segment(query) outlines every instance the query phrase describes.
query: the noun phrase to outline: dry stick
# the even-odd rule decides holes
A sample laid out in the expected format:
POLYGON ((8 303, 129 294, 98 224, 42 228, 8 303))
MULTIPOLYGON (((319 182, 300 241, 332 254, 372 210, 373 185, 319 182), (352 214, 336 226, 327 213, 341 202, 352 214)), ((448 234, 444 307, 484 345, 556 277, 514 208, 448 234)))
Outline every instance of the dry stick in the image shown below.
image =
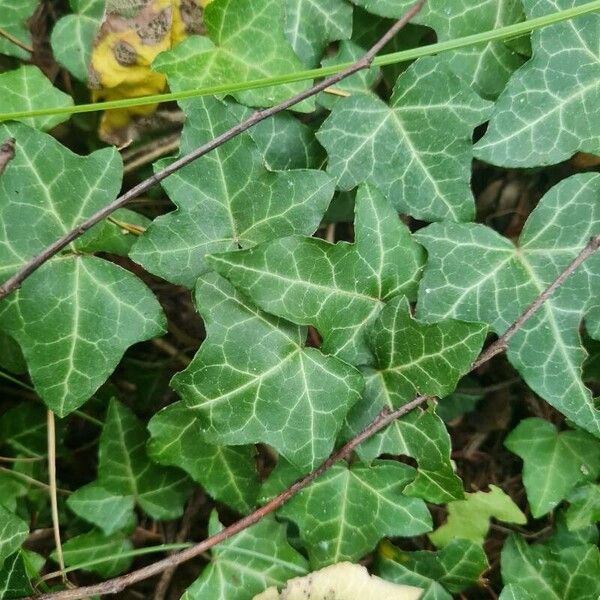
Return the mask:
POLYGON ((0 300, 20 287, 23 281, 47 261, 91 228, 132 199, 143 193, 175 172, 227 142, 260 122, 309 98, 355 73, 370 67, 377 53, 422 9, 427 0, 418 0, 362 58, 349 67, 323 80, 312 87, 270 108, 256 111, 248 118, 212 140, 175 161, 161 171, 151 176, 94 214, 78 226, 50 245, 38 255, 26 263, 19 271, 0 286, 0 300))
POLYGON ((56 462, 56 434, 54 413, 49 409, 47 412, 47 435, 48 457, 49 483, 49 492, 51 503, 51 507, 52 521, 57 560, 61 572, 61 576, 63 583, 68 584, 68 580, 64 571, 65 567, 60 532, 60 528, 58 508, 57 493, 56 462))
MULTIPOLYGON (((419 395, 408 403, 393 411, 386 408, 361 432, 329 457, 325 462, 257 510, 196 545, 128 574, 91 586, 38 596, 28 600, 80 600, 89 596, 115 594, 135 583, 147 579, 164 571, 198 556, 215 546, 258 522, 266 516, 274 512, 292 497, 311 483, 337 462, 347 457, 364 441, 400 417, 405 415, 433 398, 429 396, 419 395)), ((504 334, 486 349, 473 363, 469 372, 477 368, 504 350, 512 337, 574 271, 600 247, 600 234, 594 237, 548 288, 541 293, 504 334)))

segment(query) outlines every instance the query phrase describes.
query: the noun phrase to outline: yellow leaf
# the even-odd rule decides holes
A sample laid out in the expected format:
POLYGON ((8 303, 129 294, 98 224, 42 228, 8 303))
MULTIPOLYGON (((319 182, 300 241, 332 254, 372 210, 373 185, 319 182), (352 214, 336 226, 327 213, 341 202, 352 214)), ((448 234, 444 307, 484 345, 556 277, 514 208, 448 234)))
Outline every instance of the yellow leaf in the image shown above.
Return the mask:
MULTIPOLYGON (((190 34, 202 32, 202 10, 211 0, 107 0, 105 15, 94 44, 89 73, 89 82, 93 101, 107 101, 138 97, 161 93, 167 84, 164 75, 152 71, 151 64, 160 53, 171 48, 190 34)), ((99 134, 102 139, 121 146, 133 137, 132 125, 134 117, 145 117, 154 113, 157 105, 149 105, 108 111, 104 113, 101 120, 99 134)))

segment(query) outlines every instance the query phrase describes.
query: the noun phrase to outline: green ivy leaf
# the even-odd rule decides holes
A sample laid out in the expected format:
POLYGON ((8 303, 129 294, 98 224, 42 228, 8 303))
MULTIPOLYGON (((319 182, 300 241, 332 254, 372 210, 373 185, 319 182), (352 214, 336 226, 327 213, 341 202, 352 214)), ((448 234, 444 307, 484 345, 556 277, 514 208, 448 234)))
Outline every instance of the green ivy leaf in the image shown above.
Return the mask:
MULTIPOLYGON (((260 122, 249 130, 250 135, 260 150, 267 168, 272 171, 279 171, 299 169, 318 169, 324 164, 326 159, 324 150, 317 141, 313 129, 301 121, 291 113, 283 112, 260 122)), ((250 114, 250 109, 237 104, 229 103, 229 108, 240 119, 250 114)))
MULTIPOLYGON (((424 320, 431 321, 454 318, 488 323, 500 335, 574 258, 600 228, 600 175, 591 173, 573 176, 561 182, 547 193, 527 220, 517 246, 487 227, 476 224, 435 224, 419 231, 416 237, 428 250, 429 260, 420 288, 417 315, 424 320)), ((578 332, 582 318, 600 291, 600 254, 596 254, 583 264, 509 342, 508 358, 532 389, 579 426, 600 436, 600 412, 596 409, 590 392, 581 380, 582 366, 586 356, 578 332)))
POLYGON ((573 491, 568 498, 570 505, 566 513, 566 517, 567 525, 570 530, 576 531, 595 524, 600 521, 600 485, 589 484, 581 486, 573 491))
MULTIPOLYGON (((30 47, 32 43, 31 35, 27 25, 27 22, 39 5, 39 0, 0 0, 0 28, 16 38, 25 45, 30 47)), ((22 49, 10 41, 0 35, 0 54, 3 54, 26 60, 30 59, 30 53, 22 49)))
POLYGON ((78 489, 67 498, 67 505, 76 515, 99 528, 107 536, 129 527, 136 522, 133 513, 135 500, 133 496, 120 496, 110 492, 96 482, 92 482, 78 489))
POLYGON ((596 340, 600 340, 600 305, 596 305, 591 308, 586 317, 586 327, 589 334, 592 338, 596 340))
MULTIPOLYGON (((163 334, 164 317, 158 303, 150 290, 129 271, 99 258, 73 252, 86 246, 82 240, 49 261, 23 283, 19 290, 0 303, 0 328, 17 340, 26 359, 31 377, 38 393, 52 410, 62 417, 80 406, 102 385, 118 363, 125 350, 134 343, 163 334)), ((86 157, 77 156, 49 136, 17 123, 0 126, 0 139, 16 137, 17 151, 0 180, 0 220, 3 225, 0 235, 0 280, 10 277, 29 259, 115 197, 121 184, 121 160, 115 149, 99 150, 86 157)))
POLYGON ((358 400, 363 384, 359 372, 336 358, 323 355, 317 349, 304 347, 306 330, 261 313, 216 273, 200 277, 196 289, 196 305, 205 322, 208 336, 190 366, 174 378, 172 384, 199 417, 207 441, 217 444, 236 445, 263 442, 272 446, 304 472, 313 469, 329 455, 348 409, 358 400))
POLYGON ((515 584, 511 584, 505 587, 504 587, 500 595, 499 600, 532 600, 532 598, 526 590, 520 586, 515 584))
MULTIPOLYGON (((463 498, 464 492, 461 480, 455 473, 450 457, 451 453, 451 444, 448 432, 443 422, 433 410, 417 410, 391 423, 382 433, 376 434, 359 446, 357 453, 364 460, 370 460, 383 454, 404 455, 414 458, 418 464, 417 476, 413 482, 408 485, 405 491, 408 495, 420 497, 435 503, 443 503, 463 498)), ((386 389, 372 380, 367 382, 366 390, 362 400, 348 416, 348 435, 355 435, 371 420, 378 414, 382 407, 374 411, 374 405, 369 405, 369 399, 381 400, 382 392, 387 403, 386 389)))
POLYGON ((0 505, 0 567, 2 567, 6 559, 18 550, 27 537, 29 530, 27 523, 0 505))
POLYGON ((18 502, 19 498, 26 496, 29 488, 19 479, 11 472, 0 472, 0 505, 7 509, 9 512, 17 512, 18 502))
MULTIPOLYGON (((199 276, 207 271, 205 255, 216 252, 250 247, 260 242, 297 233, 310 235, 317 229, 334 192, 333 181, 322 172, 314 170, 273 172, 266 169, 262 157, 249 134, 239 136, 166 179, 162 184, 179 210, 156 219, 134 247, 130 256, 148 270, 174 283, 192 287, 199 276)), ((214 98, 203 98, 185 104, 188 117, 184 131, 180 151, 182 156, 236 124, 237 120, 224 103, 214 98)), ((169 161, 159 161, 157 169, 163 169, 169 161)))
POLYGON ((474 215, 474 202, 470 187, 473 128, 485 120, 491 104, 483 100, 436 58, 427 57, 415 62, 398 78, 389 106, 381 100, 371 96, 359 95, 339 100, 317 134, 318 139, 325 147, 329 155, 328 172, 337 178, 340 189, 349 190, 362 182, 368 182, 378 187, 399 211, 424 220, 471 220, 474 215))
POLYGON ((397 583, 421 587, 425 592, 418 600, 452 600, 452 592, 457 594, 476 583, 488 566, 486 555, 481 546, 469 540, 456 539, 437 552, 424 551, 408 552, 399 549, 386 542, 382 543, 378 551, 377 573, 385 579, 397 583))
MULTIPOLYGON (((308 569, 307 561, 288 544, 284 525, 278 523, 271 517, 266 517, 258 523, 216 546, 211 551, 211 561, 200 577, 183 595, 182 600, 245 600, 271 586, 282 586, 289 578, 306 574, 308 569)), ((217 515, 213 510, 209 524, 209 536, 218 533, 222 528, 217 515)))
MULTIPOLYGON (((351 96, 359 94, 366 94, 371 95, 371 88, 379 81, 381 74, 381 70, 375 66, 367 70, 363 70, 337 83, 334 87, 334 89, 351 96)), ((337 52, 333 55, 325 58, 322 62, 323 67, 345 63, 352 63, 358 60, 365 54, 365 50, 353 41, 348 40, 339 43, 337 52)), ((331 110, 336 102, 340 100, 340 96, 331 93, 323 92, 318 97, 319 104, 327 109, 331 110)), ((372 97, 376 97, 373 93, 372 97)))
MULTIPOLYGON (((24 65, 17 69, 0 74, 0 89, 3 95, 2 109, 8 111, 20 111, 33 110, 41 108, 56 108, 73 106, 73 98, 54 87, 48 78, 42 73, 38 67, 31 65, 24 65)), ((69 119, 69 115, 62 114, 18 119, 22 122, 37 129, 48 130, 69 119)), ((0 38, 0 44, 4 41, 0 38)))
POLYGON ((256 469, 254 448, 250 446, 241 446, 233 447, 212 445, 202 441, 203 431, 195 411, 187 407, 184 402, 177 402, 157 413, 150 421, 148 426, 151 436, 148 447, 149 454, 153 460, 161 464, 180 467, 205 489, 211 497, 224 503, 242 513, 249 513, 255 505, 259 486, 258 474, 256 469))
POLYGON ((15 374, 21 374, 26 372, 27 368, 25 360, 18 344, 14 339, 0 330, 0 368, 1 368, 15 374))
MULTIPOLYGON (((515 73, 496 105, 486 135, 475 147, 476 156, 482 160, 506 167, 529 167, 555 164, 569 158, 578 151, 600 154, 600 85, 598 77, 598 31, 600 27, 600 14, 592 13, 532 32, 533 58, 515 73)), ((528 18, 534 18, 574 6, 573 0, 523 0, 528 18)))
POLYGON ((352 7, 344 0, 285 0, 285 23, 284 27, 285 35, 295 52, 307 67, 316 67, 329 43, 334 41, 348 39, 352 32, 352 7))
POLYGON ((38 458, 46 456, 47 450, 47 411, 40 405, 29 402, 24 402, 5 411, 0 418, 0 441, 8 445, 18 454, 31 458, 38 458))
POLYGON ((578 484, 585 481, 594 481, 600 473, 600 441, 584 432, 571 430, 558 433, 553 423, 537 418, 523 419, 505 440, 505 446, 524 460, 523 480, 533 518, 538 518, 552 511, 574 488, 578 484))
MULTIPOLYGON (((161 54, 153 63, 153 69, 165 73, 173 91, 219 85, 228 83, 261 79, 303 70, 304 66, 284 36, 284 3, 280 0, 214 0, 205 8, 203 21, 209 37, 192 36, 169 51, 161 54)), ((310 83, 300 82, 258 89, 235 92, 234 96, 240 103, 255 106, 271 106, 309 87, 310 83)), ((295 106, 294 110, 311 111, 314 107, 314 101, 308 100, 295 106)))
MULTIPOLYGON (((79 565, 100 559, 107 559, 100 563, 80 568, 83 570, 95 573, 104 578, 112 577, 125 571, 131 566, 132 558, 120 556, 126 552, 130 551, 133 547, 131 543, 123 534, 117 533, 107 537, 99 531, 94 530, 72 538, 62 545, 63 554, 65 565, 69 567, 79 565)), ((50 556, 56 561, 56 551, 50 556)))
POLYGON ((83 83, 88 81, 88 68, 90 61, 94 39, 101 23, 105 4, 102 0, 70 0, 72 14, 67 15, 60 19, 53 28, 50 40, 54 56, 58 62, 68 69, 71 74, 83 83))
MULTIPOLYGON (((447 0, 428 0, 422 11, 414 18, 412 22, 428 26, 436 30, 438 42, 455 39, 520 22, 525 18, 520 0, 455 0, 451 2, 447 0)), ((504 40, 500 40, 444 53, 441 57, 456 75, 483 97, 494 98, 501 93, 513 72, 523 64, 525 58, 518 53, 504 40)), ((400 18, 413 3, 411 0, 351 0, 356 4, 371 12, 385 17, 400 18)))
POLYGON ((484 492, 466 493, 466 499, 452 502, 448 504, 448 521, 428 536, 437 547, 443 547, 447 545, 454 539, 458 538, 471 540, 476 543, 483 544, 489 528, 491 517, 506 523, 524 524, 528 521, 525 516, 509 496, 496 486, 490 485, 490 492, 484 492))
MULTIPOLYGON (((369 345, 375 358, 375 366, 363 369, 366 385, 362 400, 353 408, 348 418, 349 430, 353 436, 358 433, 385 407, 395 410, 420 394, 444 397, 453 391, 460 377, 466 373, 481 350, 487 329, 484 325, 463 323, 454 321, 442 322, 433 326, 420 323, 412 318, 407 298, 396 297, 387 304, 371 327, 368 335, 369 345)), ((415 412, 406 419, 397 420, 385 430, 373 436, 360 446, 359 454, 369 460, 381 454, 410 454, 420 463, 416 480, 407 489, 407 493, 440 503, 464 497, 461 481, 455 474, 450 459, 450 443, 445 427, 435 414, 415 412)))
POLYGON ((189 480, 178 471, 153 464, 146 454, 147 431, 130 410, 115 400, 111 400, 109 407, 99 446, 98 483, 108 491, 123 497, 132 496, 144 511, 155 519, 175 519, 183 514, 183 505, 190 491, 189 480))
POLYGON ((592 545, 569 546, 558 549, 539 545, 529 546, 519 537, 512 535, 503 546, 501 561, 502 567, 502 579, 506 585, 515 584, 533 598, 554 598, 562 600, 597 600, 600 593, 600 580, 597 575, 600 571, 600 552, 596 546, 592 545))
MULTIPOLYGON (((379 540, 385 536, 415 536, 431 530, 432 524, 431 517, 423 500, 406 496, 402 492, 415 476, 415 469, 394 461, 377 461, 370 465, 356 464, 349 467, 341 464, 335 465, 319 478, 288 501, 278 512, 280 516, 290 519, 298 525, 300 536, 306 545, 312 567, 317 568, 344 560, 357 561, 374 548, 379 540)), ((270 495, 284 480, 286 485, 297 478, 298 473, 284 465, 282 473, 275 472, 275 481, 267 484, 266 493, 270 495)))
MULTIPOLYGON (((423 12, 415 20, 436 30, 438 42, 452 40, 474 34, 510 25, 524 20, 524 13, 520 0, 456 0, 452 2, 445 0, 429 0, 423 12)), ((450 67, 452 71, 483 97, 492 99, 497 97, 504 89, 512 73, 522 65, 525 59, 503 39, 481 45, 477 45, 442 54, 442 58, 450 67)))
POLYGON ((273 241, 246 251, 213 256, 209 259, 214 268, 250 297, 262 309, 296 323, 315 326, 323 337, 322 350, 354 364, 370 363, 372 359, 365 337, 367 329, 382 309, 385 301, 394 296, 403 294, 412 299, 420 273, 423 257, 422 249, 412 239, 409 231, 382 195, 371 186, 363 186, 359 191, 356 202, 355 244, 330 244, 320 239, 293 237, 273 241))
POLYGON ((105 252, 121 256, 126 256, 131 252, 132 248, 138 237, 128 229, 123 228, 124 225, 145 229, 150 225, 151 220, 140 214, 127 209, 118 209, 111 216, 111 220, 104 220, 93 228, 78 241, 78 251, 89 253, 98 252, 105 252))
POLYGON ((5 600, 27 596, 34 593, 26 568, 22 552, 17 552, 7 559, 4 564, 0 569, 0 600, 5 600))

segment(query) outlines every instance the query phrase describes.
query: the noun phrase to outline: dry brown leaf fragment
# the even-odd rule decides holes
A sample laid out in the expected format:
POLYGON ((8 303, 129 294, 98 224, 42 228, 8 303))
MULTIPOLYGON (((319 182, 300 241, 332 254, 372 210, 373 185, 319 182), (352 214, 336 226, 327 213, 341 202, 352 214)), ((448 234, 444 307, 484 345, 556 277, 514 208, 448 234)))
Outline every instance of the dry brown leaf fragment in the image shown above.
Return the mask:
POLYGON ((424 591, 420 588, 391 583, 369 573, 365 567, 347 562, 341 562, 327 567, 307 575, 289 580, 280 593, 275 587, 269 588, 253 598, 255 600, 418 600, 424 591))

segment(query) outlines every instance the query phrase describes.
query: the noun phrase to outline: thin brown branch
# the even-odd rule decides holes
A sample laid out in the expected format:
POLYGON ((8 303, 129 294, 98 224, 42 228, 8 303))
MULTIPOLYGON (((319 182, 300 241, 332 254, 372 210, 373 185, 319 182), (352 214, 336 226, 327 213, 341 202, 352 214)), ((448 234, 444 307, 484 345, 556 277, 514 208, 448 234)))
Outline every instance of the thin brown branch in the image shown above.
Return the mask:
POLYGON ((0 147, 0 176, 2 175, 6 168, 9 162, 13 159, 15 155, 16 141, 14 138, 8 138, 0 147))
MULTIPOLYGON (((45 594, 27 600, 80 600, 89 596, 115 594, 135 583, 150 578, 200 555, 208 550, 260 521, 264 517, 274 512, 292 497, 305 488, 337 462, 346 458, 364 441, 394 421, 426 403, 431 397, 420 395, 405 405, 393 411, 385 409, 360 433, 331 455, 319 467, 296 482, 257 510, 194 546, 130 573, 99 584, 55 593, 45 594)), ((508 342, 514 335, 572 273, 600 247, 600 235, 593 238, 548 288, 543 291, 501 337, 484 351, 471 367, 470 371, 474 370, 504 350, 508 342)))
POLYGON ((212 140, 173 162, 161 171, 151 176, 91 216, 45 249, 39 254, 23 265, 19 271, 0 286, 0 300, 19 288, 22 282, 46 262, 95 225, 134 198, 147 191, 153 186, 189 164, 244 132, 260 122, 297 104, 319 93, 355 73, 370 67, 376 55, 414 16, 420 12, 427 0, 418 0, 361 59, 352 65, 273 107, 256 111, 247 119, 237 124, 212 140))

